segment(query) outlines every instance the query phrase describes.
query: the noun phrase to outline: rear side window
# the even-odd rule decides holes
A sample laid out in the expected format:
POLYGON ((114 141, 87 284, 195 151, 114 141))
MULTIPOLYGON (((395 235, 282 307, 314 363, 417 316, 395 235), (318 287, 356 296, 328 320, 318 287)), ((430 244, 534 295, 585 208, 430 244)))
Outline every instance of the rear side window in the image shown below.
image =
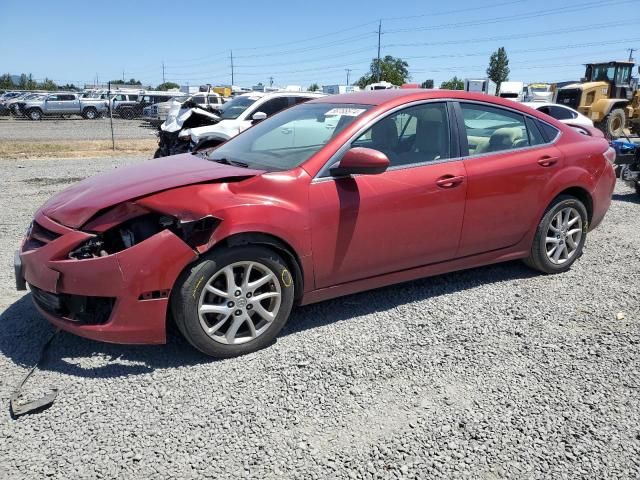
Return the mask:
POLYGON ((480 104, 460 103, 462 111, 470 155, 477 155, 502 151, 506 151, 530 146, 529 133, 526 126, 524 115, 503 109, 480 104))
POLYGON ((529 138, 529 142, 531 146, 540 145, 546 143, 545 139, 537 125, 538 122, 526 116, 526 124, 529 138))
POLYGON ((537 121, 537 124, 543 135, 547 143, 548 142, 552 142, 559 134, 559 130, 552 126, 546 123, 541 121, 537 121))

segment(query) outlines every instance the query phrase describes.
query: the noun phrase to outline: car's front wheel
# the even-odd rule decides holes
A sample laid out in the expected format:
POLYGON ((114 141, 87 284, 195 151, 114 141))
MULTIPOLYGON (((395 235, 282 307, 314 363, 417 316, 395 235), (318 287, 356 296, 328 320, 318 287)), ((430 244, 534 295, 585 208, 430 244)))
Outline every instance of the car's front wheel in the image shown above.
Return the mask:
POLYGON ((279 255, 270 249, 258 246, 244 246, 215 251, 189 267, 181 276, 172 292, 171 306, 174 319, 181 332, 192 345, 204 353, 216 357, 232 357, 253 352, 269 345, 287 322, 294 300, 294 287, 293 280, 286 263, 279 255))
POLYGON ((568 195, 559 195, 547 210, 539 224, 536 232, 529 257, 525 258, 525 263, 530 267, 545 273, 560 273, 568 270, 571 266, 582 254, 588 227, 588 215, 584 204, 576 198, 568 195))

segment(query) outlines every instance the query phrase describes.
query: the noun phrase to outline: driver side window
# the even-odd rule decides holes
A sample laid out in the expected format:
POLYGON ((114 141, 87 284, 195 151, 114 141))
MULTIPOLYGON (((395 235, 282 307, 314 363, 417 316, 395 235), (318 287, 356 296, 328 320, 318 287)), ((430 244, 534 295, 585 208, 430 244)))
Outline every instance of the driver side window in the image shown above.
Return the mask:
POLYGON ((446 104, 441 102, 420 105, 402 110, 380 120, 353 142, 351 147, 366 147, 380 151, 388 157, 391 167, 398 166, 404 166, 451 158, 451 146, 446 104))
POLYGON ((269 117, 288 107, 288 97, 279 97, 268 100, 264 103, 256 108, 255 112, 263 112, 269 117))

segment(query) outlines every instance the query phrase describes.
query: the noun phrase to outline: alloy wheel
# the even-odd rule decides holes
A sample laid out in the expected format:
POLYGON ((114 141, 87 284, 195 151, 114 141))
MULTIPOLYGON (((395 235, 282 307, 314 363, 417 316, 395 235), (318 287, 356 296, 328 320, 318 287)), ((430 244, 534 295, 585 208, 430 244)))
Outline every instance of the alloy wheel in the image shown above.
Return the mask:
POLYGON ((198 305, 198 312, 201 326, 210 337, 217 342, 230 345, 245 343, 258 337, 266 331, 275 319, 280 309, 282 294, 277 276, 270 268, 258 262, 252 261, 243 261, 226 266, 210 277, 201 293, 198 305))
POLYGON ((553 217, 549 225, 545 241, 545 248, 547 256, 550 262, 556 265, 561 265, 573 258, 578 250, 583 233, 582 219, 578 210, 572 207, 566 207, 557 212, 553 217))

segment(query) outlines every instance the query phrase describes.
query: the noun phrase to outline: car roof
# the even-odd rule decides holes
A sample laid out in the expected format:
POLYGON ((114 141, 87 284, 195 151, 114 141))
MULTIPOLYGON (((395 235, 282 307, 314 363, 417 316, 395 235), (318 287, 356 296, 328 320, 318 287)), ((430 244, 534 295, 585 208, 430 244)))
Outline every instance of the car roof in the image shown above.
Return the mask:
POLYGON ((381 105, 389 103, 397 103, 403 100, 406 102, 433 99, 454 99, 480 101, 488 103, 493 103, 512 108, 517 102, 487 94, 459 90, 425 89, 418 88, 416 89, 393 89, 366 91, 327 96, 316 100, 312 100, 313 103, 335 103, 377 105, 381 105))

